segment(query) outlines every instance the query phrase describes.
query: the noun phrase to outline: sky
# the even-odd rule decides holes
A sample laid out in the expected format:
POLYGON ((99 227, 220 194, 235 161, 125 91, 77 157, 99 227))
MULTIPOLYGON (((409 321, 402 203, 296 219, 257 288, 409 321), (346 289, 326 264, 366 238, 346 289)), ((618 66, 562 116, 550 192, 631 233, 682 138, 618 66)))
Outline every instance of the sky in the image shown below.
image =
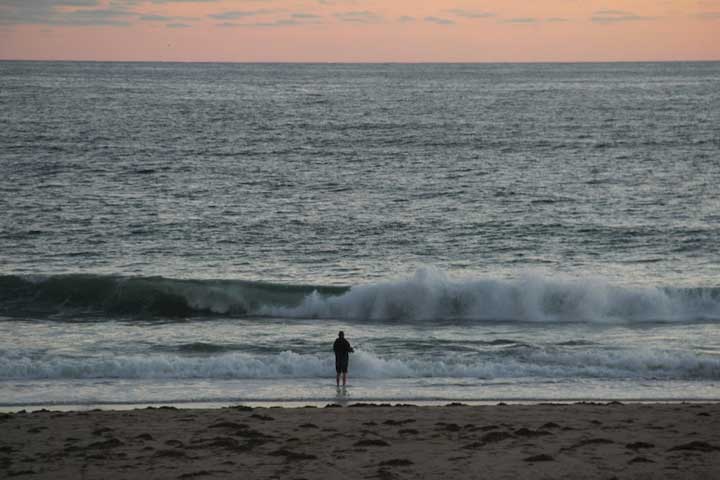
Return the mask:
POLYGON ((308 62, 506 62, 720 60, 720 0, 0 0, 0 59, 139 61, 308 62))

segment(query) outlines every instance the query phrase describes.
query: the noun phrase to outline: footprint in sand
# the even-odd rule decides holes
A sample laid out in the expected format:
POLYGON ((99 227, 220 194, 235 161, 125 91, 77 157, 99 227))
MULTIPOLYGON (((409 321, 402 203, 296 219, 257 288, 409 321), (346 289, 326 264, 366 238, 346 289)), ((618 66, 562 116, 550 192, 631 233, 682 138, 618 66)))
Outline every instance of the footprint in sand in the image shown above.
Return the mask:
POLYGON ((377 439, 364 439, 355 443, 354 446, 358 447, 375 446, 380 446, 385 447, 390 446, 390 444, 383 440, 377 439))
POLYGON ((154 455, 154 457, 159 458, 168 458, 185 459, 189 459, 185 452, 177 450, 158 450, 154 455))
POLYGON ((228 428, 239 429, 246 428, 249 426, 246 424, 240 424, 233 422, 226 421, 222 421, 213 424, 207 427, 208 429, 221 428, 228 428))
POLYGON ((639 442, 635 442, 626 444, 626 448, 636 451, 640 449, 647 448, 654 448, 655 446, 654 444, 640 441, 639 442))
POLYGON ((613 441, 608 439, 602 438, 595 438, 591 439, 582 440, 574 444, 569 447, 565 447, 560 450, 561 452, 571 450, 582 447, 590 445, 594 445, 611 444, 616 443, 613 441))
POLYGON ((542 429, 553 429, 560 428, 562 427, 558 424, 553 422, 548 422, 539 427, 542 429))
POLYGON ((416 420, 415 419, 395 420, 390 419, 383 422, 383 424, 388 425, 395 426, 399 426, 410 423, 416 422, 416 420))
POLYGON ((520 428, 514 432, 516 436, 529 437, 536 437, 543 436, 552 435, 552 433, 547 431, 541 430, 533 430, 525 428, 520 428))
POLYGON ((115 438, 111 438, 107 440, 100 442, 96 442, 91 444, 86 447, 88 449, 110 449, 122 446, 125 444, 123 442, 115 438))
POLYGON ((298 452, 294 452, 286 449, 280 449, 272 452, 268 453, 268 455, 273 456, 284 456, 287 461, 292 461, 313 460, 317 459, 317 456, 310 454, 306 454, 298 452))
POLYGON ((275 419, 272 417, 267 415, 257 414, 254 414, 250 415, 250 418, 255 418, 264 421, 272 421, 275 419))

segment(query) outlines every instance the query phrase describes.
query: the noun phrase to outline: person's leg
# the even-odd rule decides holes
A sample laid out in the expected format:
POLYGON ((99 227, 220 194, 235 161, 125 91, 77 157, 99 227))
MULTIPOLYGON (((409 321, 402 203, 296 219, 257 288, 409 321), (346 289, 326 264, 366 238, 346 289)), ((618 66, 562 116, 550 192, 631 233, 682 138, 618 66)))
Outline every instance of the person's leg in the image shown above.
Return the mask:
POLYGON ((340 384, 340 375, 341 375, 339 371, 338 371, 336 375, 336 384, 339 388, 340 384))
POLYGON ((347 371, 344 371, 342 375, 343 375, 342 383, 344 387, 345 386, 347 381, 347 371))

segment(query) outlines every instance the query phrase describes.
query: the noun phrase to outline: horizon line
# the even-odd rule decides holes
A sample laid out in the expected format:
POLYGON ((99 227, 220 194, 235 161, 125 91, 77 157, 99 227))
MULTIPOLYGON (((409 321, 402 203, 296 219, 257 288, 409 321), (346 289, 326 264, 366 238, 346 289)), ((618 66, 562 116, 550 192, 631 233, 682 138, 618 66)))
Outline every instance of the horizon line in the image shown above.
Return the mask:
POLYGON ((720 58, 714 59, 689 59, 667 60, 524 60, 512 61, 508 60, 492 61, 367 61, 301 61, 265 60, 249 61, 221 60, 108 60, 86 59, 52 59, 0 58, 0 62, 71 63, 157 63, 180 64, 231 64, 278 65, 282 64, 311 65, 419 65, 427 64, 470 65, 525 64, 603 64, 656 63, 720 63, 720 58))

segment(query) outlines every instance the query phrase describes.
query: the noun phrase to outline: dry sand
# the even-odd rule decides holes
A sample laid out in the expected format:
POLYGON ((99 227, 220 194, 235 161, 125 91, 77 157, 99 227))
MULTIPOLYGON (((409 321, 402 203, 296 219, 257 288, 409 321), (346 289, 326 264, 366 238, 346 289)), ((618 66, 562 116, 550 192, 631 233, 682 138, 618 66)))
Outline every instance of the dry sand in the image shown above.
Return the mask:
POLYGON ((254 479, 418 478, 557 479, 561 478, 720 479, 720 404, 574 404, 568 405, 453 406, 435 407, 361 405, 337 408, 257 408, 239 407, 209 410, 163 408, 126 411, 0 413, 0 478, 93 479, 198 479, 223 478, 254 479))

